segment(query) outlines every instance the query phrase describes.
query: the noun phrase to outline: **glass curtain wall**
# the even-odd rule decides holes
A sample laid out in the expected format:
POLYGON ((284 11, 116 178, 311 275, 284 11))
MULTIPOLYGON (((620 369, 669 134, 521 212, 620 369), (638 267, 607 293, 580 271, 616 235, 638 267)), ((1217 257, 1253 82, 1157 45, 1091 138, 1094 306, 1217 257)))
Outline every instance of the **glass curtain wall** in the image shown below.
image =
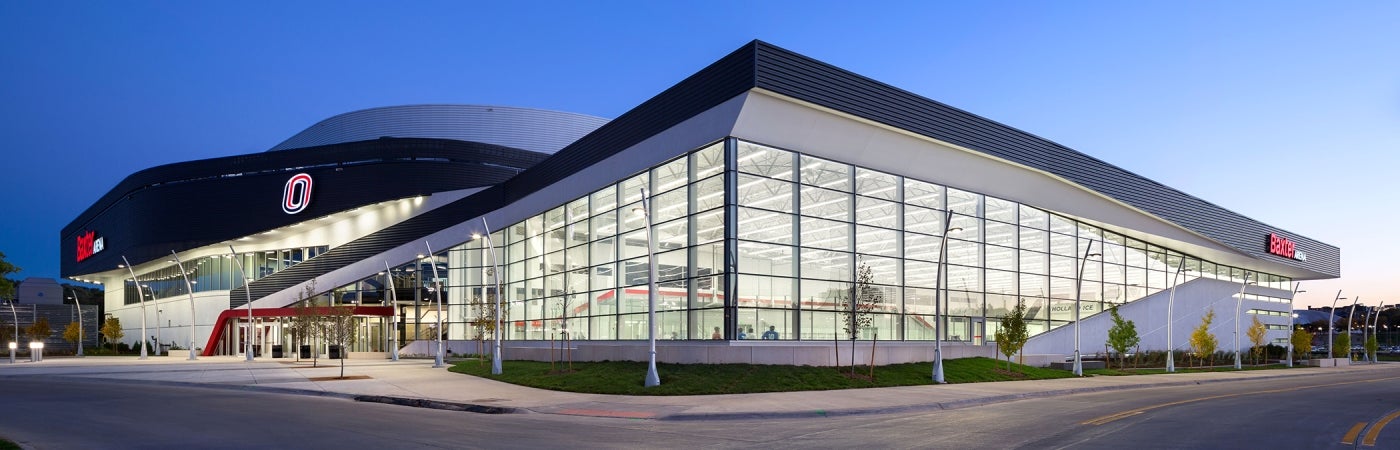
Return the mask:
MULTIPOLYGON (((980 343, 996 319, 1022 300, 1027 304, 1032 334, 1068 324, 1079 294, 1083 317, 1167 289, 1179 263, 1185 266, 1179 284, 1201 276, 1241 283, 1246 271, 1205 261, 1012 201, 731 138, 696 150, 522 221, 493 231, 494 253, 478 238, 442 252, 435 260, 445 263, 448 333, 454 339, 491 338, 489 324, 500 281, 505 339, 635 340, 647 338, 647 283, 646 238, 640 200, 644 188, 649 192, 658 264, 658 336, 662 339, 741 339, 828 340, 847 337, 844 320, 857 284, 863 298, 873 299, 870 324, 856 331, 861 339, 932 340, 936 329, 934 299, 942 233, 949 228, 944 302, 946 339, 980 343), (497 278, 492 256, 499 258, 500 274, 497 278)), ((1269 274, 1250 273, 1266 287, 1289 289, 1290 279, 1269 274)))
MULTIPOLYGON (((215 255, 182 262, 196 292, 227 290, 242 287, 242 282, 238 280, 238 267, 229 255, 215 255)), ((327 251, 327 245, 243 253, 238 254, 249 276, 256 280, 301 263, 327 251)), ((138 275, 147 297, 164 298, 186 294, 188 289, 177 265, 172 260, 169 265, 156 270, 138 275)), ((129 289, 123 304, 133 304, 138 302, 134 289, 129 289)))

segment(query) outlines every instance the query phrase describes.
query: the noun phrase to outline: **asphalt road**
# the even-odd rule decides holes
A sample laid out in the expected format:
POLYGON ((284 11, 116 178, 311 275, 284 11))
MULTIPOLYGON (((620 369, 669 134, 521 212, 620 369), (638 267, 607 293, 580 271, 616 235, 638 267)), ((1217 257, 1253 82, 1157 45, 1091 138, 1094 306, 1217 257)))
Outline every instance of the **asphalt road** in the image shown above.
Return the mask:
POLYGON ((916 413, 776 420, 671 421, 600 418, 546 414, 488 415, 355 402, 349 400, 223 389, 104 383, 94 380, 12 377, 0 380, 0 436, 36 448, 508 448, 1116 448, 1271 448, 1400 448, 1400 424, 1380 422, 1400 415, 1400 373, 1381 371, 1130 390, 1034 399, 953 410, 916 413))

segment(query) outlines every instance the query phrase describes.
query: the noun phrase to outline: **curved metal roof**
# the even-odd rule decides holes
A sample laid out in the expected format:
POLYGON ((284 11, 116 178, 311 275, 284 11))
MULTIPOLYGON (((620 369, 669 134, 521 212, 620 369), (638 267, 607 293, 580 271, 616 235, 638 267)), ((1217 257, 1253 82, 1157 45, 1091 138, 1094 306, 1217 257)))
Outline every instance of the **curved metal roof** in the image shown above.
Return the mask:
POLYGON ((376 139, 382 137, 417 138, 435 138, 487 143, 537 152, 551 154, 574 142, 606 123, 607 119, 574 113, 511 107, 474 105, 431 104, 379 107, 345 113, 320 121, 270 149, 274 151, 376 139))

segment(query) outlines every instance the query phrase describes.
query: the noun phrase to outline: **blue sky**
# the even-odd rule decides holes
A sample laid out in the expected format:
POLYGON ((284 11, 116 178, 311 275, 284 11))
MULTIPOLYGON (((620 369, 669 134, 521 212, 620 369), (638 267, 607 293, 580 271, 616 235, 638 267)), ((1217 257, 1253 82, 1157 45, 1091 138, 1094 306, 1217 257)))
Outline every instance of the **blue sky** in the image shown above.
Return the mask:
POLYGON ((1343 248, 1343 279, 1304 283, 1300 304, 1329 304, 1338 289, 1369 304, 1400 301, 1396 259, 1395 169, 1400 155, 1400 3, 1238 2, 856 2, 788 1, 624 2, 307 2, 0 2, 0 133, 5 161, 0 183, 6 198, 0 250, 28 276, 58 276, 58 230, 124 177, 138 170, 167 163, 263 151, 322 118, 367 107, 423 103, 495 104, 549 109, 615 117, 752 39, 760 39, 1033 133, 1259 220, 1343 248))

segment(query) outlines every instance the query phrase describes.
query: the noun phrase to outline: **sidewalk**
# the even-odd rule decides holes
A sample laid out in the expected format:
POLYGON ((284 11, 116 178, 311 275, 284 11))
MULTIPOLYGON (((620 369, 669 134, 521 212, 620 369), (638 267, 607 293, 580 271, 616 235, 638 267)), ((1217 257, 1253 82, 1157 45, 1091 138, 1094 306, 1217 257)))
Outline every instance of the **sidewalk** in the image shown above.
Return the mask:
MULTIPOLYGON (((192 362, 176 356, 151 357, 144 361, 129 357, 48 358, 38 363, 21 362, 11 365, 0 359, 0 378, 36 376, 107 380, 111 382, 156 385, 189 385, 324 396, 490 413, 534 413, 673 420, 713 420, 751 418, 793 418, 923 411, 959 408, 1021 399, 1100 391, 1287 377, 1301 377, 1341 371, 1397 371, 1400 363, 1364 364, 1338 368, 1307 368, 1235 372, 1183 373, 1143 376, 1104 376, 1047 380, 936 385, 845 390, 699 396, 631 396, 569 393, 523 387, 432 368, 432 360, 346 360, 345 375, 356 379, 326 380, 339 375, 339 360, 320 360, 320 367, 283 360, 260 359, 250 364, 239 357, 204 357, 192 362)), ((637 373, 639 384, 645 374, 637 373)))

